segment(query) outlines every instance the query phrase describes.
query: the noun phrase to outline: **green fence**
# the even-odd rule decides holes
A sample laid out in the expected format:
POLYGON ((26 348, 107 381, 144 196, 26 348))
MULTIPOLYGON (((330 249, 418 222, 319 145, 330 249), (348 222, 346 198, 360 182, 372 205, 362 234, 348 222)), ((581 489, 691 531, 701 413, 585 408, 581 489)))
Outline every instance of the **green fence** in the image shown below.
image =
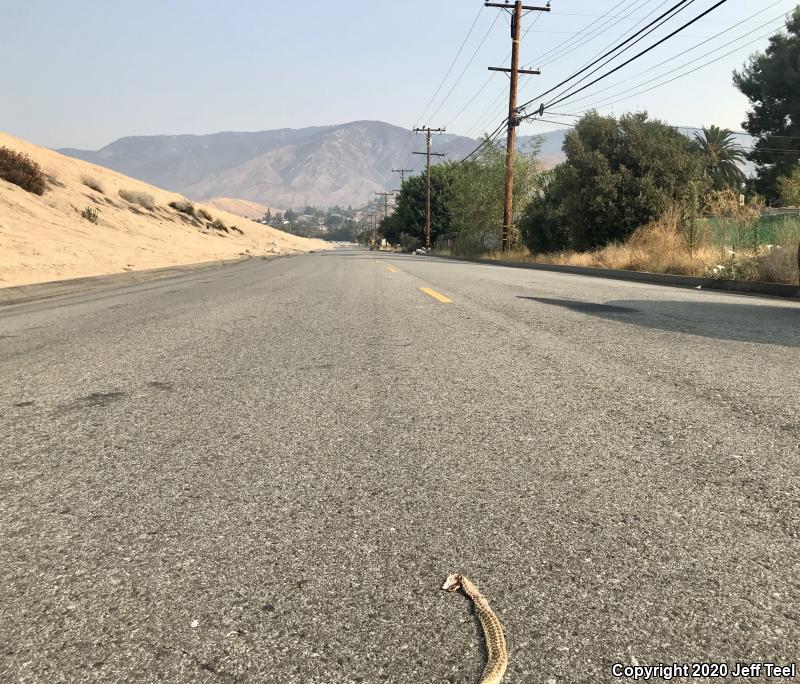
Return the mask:
POLYGON ((756 222, 713 218, 699 219, 698 224, 705 233, 706 240, 710 244, 721 247, 725 247, 734 251, 751 246, 757 229, 758 233, 758 243, 762 245, 771 245, 794 246, 800 242, 800 215, 794 212, 786 213, 774 213, 764 213, 756 222))

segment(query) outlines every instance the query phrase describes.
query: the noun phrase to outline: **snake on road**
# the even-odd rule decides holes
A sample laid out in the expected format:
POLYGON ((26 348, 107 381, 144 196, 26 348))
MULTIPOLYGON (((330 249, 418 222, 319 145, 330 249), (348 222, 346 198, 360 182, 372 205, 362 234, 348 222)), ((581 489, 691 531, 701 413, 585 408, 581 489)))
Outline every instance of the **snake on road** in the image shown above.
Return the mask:
POLYGON ((462 575, 452 574, 447 577, 442 589, 448 592, 455 592, 460 589, 472 602, 482 627, 484 635, 487 653, 487 659, 479 684, 499 684, 504 676, 508 663, 508 655, 503 627, 484 596, 480 592, 477 586, 462 575))

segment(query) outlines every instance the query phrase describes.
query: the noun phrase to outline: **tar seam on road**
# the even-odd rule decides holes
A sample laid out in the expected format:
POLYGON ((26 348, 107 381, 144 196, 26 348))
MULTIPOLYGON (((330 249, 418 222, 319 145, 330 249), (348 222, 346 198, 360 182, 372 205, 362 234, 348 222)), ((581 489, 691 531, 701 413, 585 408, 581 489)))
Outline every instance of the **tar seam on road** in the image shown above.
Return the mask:
POLYGON ((419 288, 422 292, 442 303, 453 303, 451 299, 429 288, 423 288, 419 288))

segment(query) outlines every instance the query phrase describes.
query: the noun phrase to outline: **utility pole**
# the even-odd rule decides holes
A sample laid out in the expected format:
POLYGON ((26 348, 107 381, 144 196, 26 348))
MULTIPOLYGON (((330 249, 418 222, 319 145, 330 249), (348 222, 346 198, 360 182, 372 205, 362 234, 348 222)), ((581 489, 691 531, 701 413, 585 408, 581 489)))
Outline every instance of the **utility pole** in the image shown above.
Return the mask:
POLYGON ((394 196, 395 193, 391 192, 375 192, 375 195, 379 196, 383 196, 384 200, 384 214, 383 218, 386 219, 388 216, 388 199, 390 196, 394 196))
MULTIPOLYGON (((385 220, 388 216, 388 198, 395 194, 391 192, 375 192, 375 195, 379 196, 383 196, 384 200, 383 205, 383 219, 385 220)), ((376 217, 375 239, 377 243, 377 215, 376 217)))
POLYGON ((414 128, 414 132, 424 132, 427 136, 427 152, 415 152, 412 154, 427 155, 427 180, 426 203, 426 248, 430 248, 431 210, 431 158, 434 156, 442 157, 447 156, 443 153, 432 153, 432 133, 444 133, 446 128, 433 129, 429 127, 423 127, 419 128, 414 128))
MULTIPOLYGON (((522 0, 516 0, 514 4, 511 25, 512 49, 512 63, 511 68, 489 67, 489 71, 499 71, 510 74, 509 107, 506 163, 506 171, 502 247, 504 252, 510 250, 513 219, 513 166, 516 142, 516 130, 519 123, 517 108, 518 80, 519 74, 539 75, 541 71, 520 69, 519 64, 519 53, 522 19, 525 13, 532 11, 550 12, 549 2, 547 7, 535 7, 523 5, 522 0)), ((507 3, 502 3, 485 2, 485 6, 507 10, 511 10, 511 6, 507 3)))
POLYGON ((370 218, 371 225, 373 236, 373 241, 377 247, 377 227, 378 223, 377 219, 378 215, 376 211, 372 211, 369 216, 370 218))
POLYGON ((392 173, 398 173, 401 178, 401 189, 395 192, 399 192, 402 190, 402 186, 404 182, 405 174, 408 173, 413 173, 414 169, 408 169, 401 168, 397 169, 392 169, 392 173))

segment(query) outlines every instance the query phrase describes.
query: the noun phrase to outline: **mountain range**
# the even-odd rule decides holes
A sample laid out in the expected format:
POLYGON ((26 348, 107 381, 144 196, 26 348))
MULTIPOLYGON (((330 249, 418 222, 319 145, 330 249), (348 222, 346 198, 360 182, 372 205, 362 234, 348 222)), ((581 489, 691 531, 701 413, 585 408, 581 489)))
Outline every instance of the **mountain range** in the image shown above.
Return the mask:
MULTIPOLYGON (((169 135, 124 137, 96 151, 73 149, 57 150, 63 154, 100 165, 199 201, 223 201, 227 210, 235 201, 247 207, 246 217, 253 215, 253 206, 266 206, 284 209, 305 207, 362 206, 376 197, 374 193, 397 190, 400 180, 392 168, 414 169, 417 173, 424 167, 425 158, 412 153, 425 150, 425 138, 406 129, 379 121, 359 121, 338 125, 253 132, 223 132, 205 135, 169 135)), ((519 138, 519 147, 524 148, 537 137, 542 141, 538 157, 545 168, 550 168, 563 160, 564 129, 519 138)), ((433 137, 433 151, 447 153, 447 157, 436 157, 435 161, 463 158, 479 144, 472 138, 445 133, 433 137)), ((744 136, 737 136, 737 142, 749 148, 751 142, 744 136)), ((691 138, 696 130, 682 128, 681 132, 691 138)), ((745 171, 752 174, 752 165, 744 164, 745 171)))
MULTIPOLYGON (((396 190, 400 180, 392 168, 422 169, 426 159, 411 152, 425 150, 425 138, 406 129, 379 121, 360 121, 339 125, 254 132, 226 132, 204 135, 176 135, 124 137, 96 151, 67 148, 58 151, 63 154, 103 166, 199 201, 220 197, 242 199, 284 209, 311 206, 362 206, 375 197, 373 193, 396 190)), ((479 143, 474 139, 445 133, 433 137, 433 152, 446 152, 449 156, 435 160, 464 158, 479 143)), ((547 165, 557 163, 564 132, 558 131, 543 134, 542 161, 547 165)), ((520 146, 527 144, 528 138, 520 138, 520 146)))

